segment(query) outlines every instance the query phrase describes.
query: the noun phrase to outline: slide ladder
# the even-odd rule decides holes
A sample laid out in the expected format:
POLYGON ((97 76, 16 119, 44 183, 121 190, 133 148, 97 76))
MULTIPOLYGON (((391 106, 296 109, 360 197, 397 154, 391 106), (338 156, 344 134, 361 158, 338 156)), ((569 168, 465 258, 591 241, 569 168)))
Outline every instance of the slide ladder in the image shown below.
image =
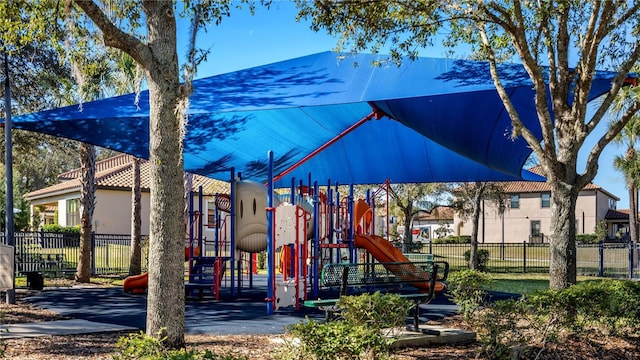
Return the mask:
POLYGON ((219 257, 192 257, 191 271, 189 275, 189 281, 185 285, 185 291, 188 296, 194 296, 196 295, 200 298, 204 297, 204 291, 209 291, 219 300, 219 290, 221 286, 222 279, 226 270, 226 261, 229 258, 219 257))

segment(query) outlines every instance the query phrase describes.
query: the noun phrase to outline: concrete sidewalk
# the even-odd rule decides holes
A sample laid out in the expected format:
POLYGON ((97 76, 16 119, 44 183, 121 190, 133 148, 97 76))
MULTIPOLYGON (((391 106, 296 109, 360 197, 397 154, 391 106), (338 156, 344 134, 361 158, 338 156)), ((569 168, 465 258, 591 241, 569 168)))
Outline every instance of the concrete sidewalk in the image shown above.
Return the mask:
POLYGON ((49 321, 32 323, 0 325, 0 340, 5 339, 33 337, 48 336, 70 335, 105 332, 120 331, 134 331, 138 329, 134 327, 104 323, 94 322, 81 319, 71 319, 69 320, 49 321))

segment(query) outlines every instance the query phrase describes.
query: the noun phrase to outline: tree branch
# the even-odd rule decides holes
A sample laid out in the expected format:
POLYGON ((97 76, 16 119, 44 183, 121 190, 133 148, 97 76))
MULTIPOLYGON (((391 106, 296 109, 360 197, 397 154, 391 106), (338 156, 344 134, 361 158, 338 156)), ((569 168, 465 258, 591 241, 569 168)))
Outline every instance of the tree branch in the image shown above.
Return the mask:
POLYGON ((607 32, 608 33, 610 32, 614 29, 620 26, 630 19, 632 16, 636 15, 640 8, 640 2, 635 1, 634 3, 633 1, 633 6, 628 9, 622 16, 618 17, 616 17, 614 22, 608 27, 607 32))
POLYGON ((594 113, 591 119, 586 125, 587 132, 589 133, 596 127, 613 103, 622 86, 624 85, 624 80, 628 77, 631 70, 640 57, 640 45, 636 44, 634 50, 627 60, 625 61, 612 81, 612 84, 611 88, 598 108, 594 113))
MULTIPOLYGON (((522 59, 523 65, 534 85, 537 114, 542 131, 543 139, 545 144, 543 149, 538 140, 533 134, 522 122, 510 101, 507 94, 499 80, 495 56, 491 49, 488 49, 492 78, 500 96, 511 118, 514 129, 515 135, 521 135, 533 149, 541 160, 546 157, 555 158, 556 154, 554 136, 552 124, 552 117, 548 110, 546 92, 546 85, 544 82, 544 76, 536 60, 532 55, 527 40, 524 24, 524 19, 521 14, 522 9, 516 4, 514 10, 521 13, 514 16, 519 19, 520 25, 505 22, 498 19, 492 14, 486 6, 480 6, 480 10, 485 13, 489 18, 501 25, 506 32, 510 35, 515 46, 516 50, 522 59)), ((489 44, 489 40, 483 27, 480 27, 481 38, 487 48, 489 44)), ((506 10, 499 13, 507 13, 506 10)), ((492 8, 496 7, 495 3, 492 8)))
POLYGON ((102 32, 105 45, 111 47, 119 49, 127 53, 145 68, 150 68, 152 61, 152 55, 150 49, 142 42, 138 39, 126 33, 112 23, 100 8, 92 0, 73 0, 99 28, 102 32))
MULTIPOLYGON (((520 134, 540 157, 540 155, 544 154, 544 150, 538 140, 528 128, 523 124, 504 87, 501 82, 497 69, 497 63, 494 52, 489 47, 489 40, 483 25, 481 23, 478 27, 480 31, 481 37, 484 44, 489 55, 490 72, 497 91, 511 119, 516 135, 520 134)), ((545 143, 545 147, 550 145, 545 143)))
POLYGON ((594 178, 598 167, 598 161, 600 156, 606 145, 610 143, 615 137, 637 113, 640 109, 640 100, 636 100, 626 111, 618 122, 614 123, 609 129, 598 141, 591 150, 587 159, 586 168, 587 169, 583 177, 587 178, 588 182, 594 178))

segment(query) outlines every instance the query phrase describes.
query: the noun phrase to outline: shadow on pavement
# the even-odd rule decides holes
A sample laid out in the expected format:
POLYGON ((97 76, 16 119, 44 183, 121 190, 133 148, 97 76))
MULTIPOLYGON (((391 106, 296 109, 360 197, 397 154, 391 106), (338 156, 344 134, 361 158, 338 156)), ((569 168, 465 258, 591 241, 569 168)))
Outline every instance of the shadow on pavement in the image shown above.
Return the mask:
MULTIPOLYGON (((307 317, 319 320, 324 319, 324 312, 317 309, 301 307, 300 311, 292 307, 280 309, 273 315, 268 316, 265 302, 266 288, 258 286, 251 289, 245 289, 232 300, 228 294, 222 294, 222 300, 217 301, 209 296, 201 300, 187 299, 185 307, 186 334, 209 334, 213 335, 236 334, 280 334, 285 332, 287 326, 301 322, 307 317)), ((37 294, 28 297, 24 300, 36 306, 53 311, 61 315, 90 321, 134 327, 143 330, 146 326, 146 295, 134 295, 125 293, 121 287, 98 288, 94 287, 73 287, 69 288, 48 288, 37 294)), ((458 307, 441 293, 427 305, 421 305, 421 316, 422 320, 437 319, 454 315, 458 307)), ((517 294, 496 293, 492 294, 493 300, 516 297, 517 294)))

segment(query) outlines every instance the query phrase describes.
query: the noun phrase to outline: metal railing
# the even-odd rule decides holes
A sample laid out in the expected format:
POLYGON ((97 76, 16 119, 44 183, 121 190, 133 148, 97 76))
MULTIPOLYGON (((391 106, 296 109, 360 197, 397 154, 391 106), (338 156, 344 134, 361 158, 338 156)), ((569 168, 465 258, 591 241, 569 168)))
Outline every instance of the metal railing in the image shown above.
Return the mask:
MULTIPOLYGON (((16 272, 21 273, 32 271, 43 271, 72 273, 77 267, 80 244, 79 234, 46 232, 15 232, 16 272)), ((600 243, 598 244, 580 244, 576 245, 577 269, 578 275, 598 276, 620 278, 640 278, 640 243, 600 243)), ((490 243, 478 244, 478 250, 486 254, 485 271, 497 273, 549 273, 549 243, 533 244, 525 243, 490 243)), ((130 257, 130 235, 92 234, 91 259, 91 275, 128 275, 130 257)), ((468 268, 468 254, 465 258, 465 252, 470 251, 470 244, 440 244, 430 243, 423 246, 418 252, 433 254, 435 259, 448 262, 452 271, 468 268)), ((0 243, 6 244, 5 235, 0 233, 0 243)), ((143 257, 142 263, 147 264, 143 257)))
MULTIPOLYGON (((75 272, 78 263, 80 248, 80 235, 76 233, 39 232, 18 232, 14 233, 16 273, 21 274, 33 271, 40 271, 45 273, 68 274, 75 272)), ((91 241, 91 275, 124 275, 128 273, 131 253, 130 245, 131 241, 130 235, 98 234, 93 233, 91 241)), ((5 234, 0 234, 0 243, 6 244, 5 234)), ((143 243, 147 239, 143 237, 143 243)), ((146 264, 144 258, 142 263, 146 264)))
MULTIPOLYGON (((621 278, 640 278, 640 243, 599 243, 597 244, 576 244, 577 275, 582 275, 621 278)), ((522 243, 490 243, 478 244, 478 249, 486 258, 483 269, 488 272, 501 273, 549 273, 550 252, 548 243, 534 244, 524 242, 522 243)), ((436 260, 443 260, 448 262, 452 270, 468 268, 468 255, 464 253, 470 251, 471 244, 438 244, 430 243, 423 246, 418 252, 434 254, 436 260)))

